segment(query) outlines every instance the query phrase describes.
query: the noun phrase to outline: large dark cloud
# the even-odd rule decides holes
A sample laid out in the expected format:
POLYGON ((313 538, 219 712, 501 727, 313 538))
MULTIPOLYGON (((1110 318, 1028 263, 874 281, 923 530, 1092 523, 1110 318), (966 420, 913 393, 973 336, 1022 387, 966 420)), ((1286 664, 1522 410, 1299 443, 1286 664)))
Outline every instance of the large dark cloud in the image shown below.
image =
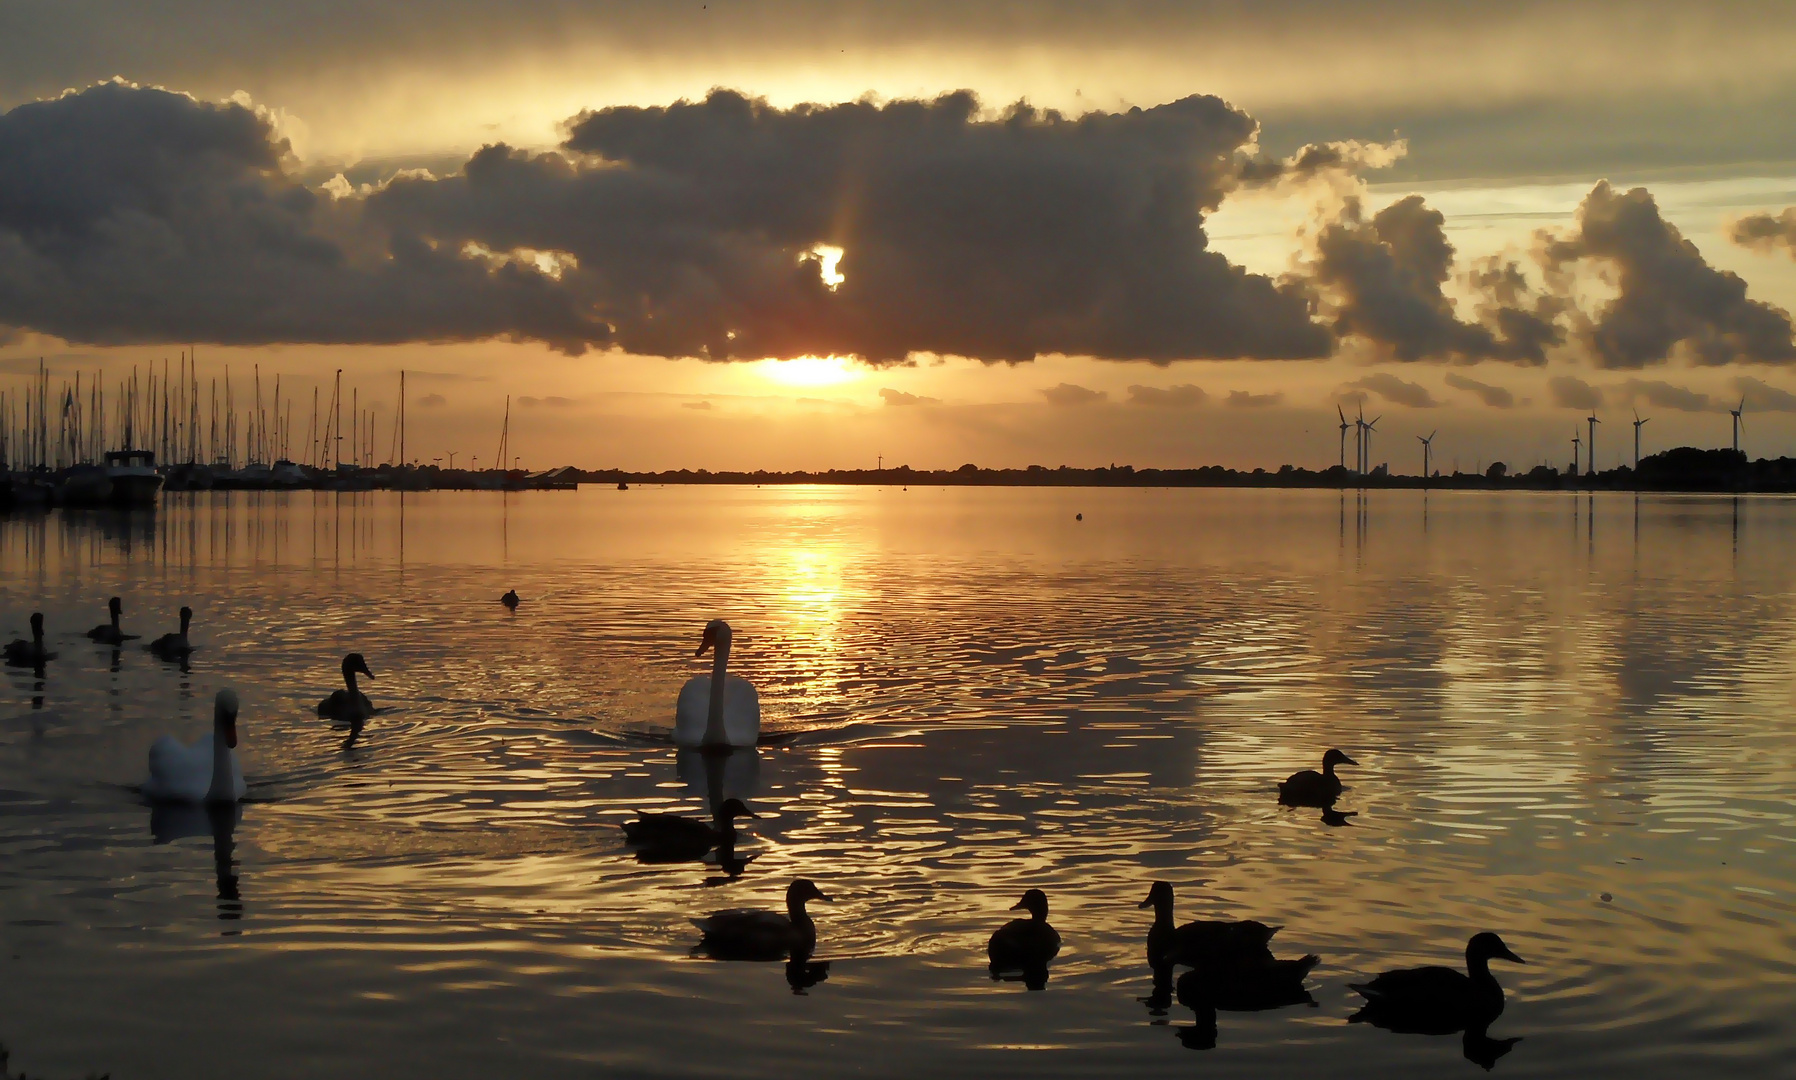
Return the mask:
POLYGON ((579 262, 566 279, 616 330, 616 342, 631 352, 723 358, 828 353, 888 362, 921 352, 1021 361, 1046 352, 1160 361, 1212 357, 1315 357, 1331 351, 1327 333, 1311 322, 1303 298, 1208 251, 1202 218, 1236 182, 1237 156, 1256 131, 1252 119, 1214 98, 1192 97, 1150 109, 1068 118, 1018 105, 998 118, 983 118, 972 94, 956 93, 933 100, 778 108, 721 90, 700 102, 590 112, 574 121, 563 153, 533 155, 491 146, 455 178, 397 181, 370 199, 370 212, 395 229, 448 245, 565 251, 579 262), (823 260, 806 255, 821 244, 841 249, 836 288, 825 282, 823 260))
POLYGON ((653 355, 731 358, 833 353, 891 362, 922 351, 1022 362, 1044 352, 1159 361, 1211 357, 1284 358, 1326 356, 1333 344, 1296 290, 1244 271, 1208 249, 1202 219, 1233 185, 1256 124, 1212 97, 1071 119, 1019 105, 991 118, 964 92, 932 100, 777 108, 727 92, 659 109, 615 108, 579 116, 561 153, 530 154, 491 145, 452 177, 402 176, 368 195, 321 196, 292 181, 271 124, 248 108, 111 83, 0 116, 0 321, 84 342, 377 342, 512 337, 544 341, 572 353, 597 344, 653 355))
POLYGON ((1531 364, 1545 363, 1545 350, 1560 340, 1553 305, 1524 307, 1526 286, 1514 269, 1483 273, 1475 282, 1489 299, 1484 314, 1491 325, 1461 320, 1443 288, 1453 274, 1454 248, 1446 239, 1443 214, 1426 206, 1422 196, 1412 194, 1365 218, 1359 198, 1347 199, 1340 217, 1319 231, 1309 272, 1333 318, 1338 335, 1362 337, 1398 361, 1449 360, 1464 362, 1499 359, 1531 364))
POLYGON ((1741 362, 1785 364, 1796 360, 1796 347, 1790 315, 1778 307, 1746 298, 1746 283, 1738 275, 1712 267, 1691 242, 1663 218, 1653 197, 1644 187, 1621 192, 1600 181, 1580 205, 1576 230, 1547 244, 1544 257, 1557 270, 1586 260, 1601 263, 1615 283, 1618 294, 1599 311, 1581 335, 1596 364, 1610 369, 1636 369, 1666 361, 1679 352, 1701 366, 1741 362))
POLYGON ((493 268, 403 236, 372 249, 355 240, 353 212, 291 181, 283 170, 284 148, 267 120, 242 105, 205 103, 164 91, 111 83, 0 114, 0 322, 90 343, 198 341, 240 344, 279 342, 399 342, 517 335, 570 344, 592 336, 593 326, 545 276, 510 265, 493 268))

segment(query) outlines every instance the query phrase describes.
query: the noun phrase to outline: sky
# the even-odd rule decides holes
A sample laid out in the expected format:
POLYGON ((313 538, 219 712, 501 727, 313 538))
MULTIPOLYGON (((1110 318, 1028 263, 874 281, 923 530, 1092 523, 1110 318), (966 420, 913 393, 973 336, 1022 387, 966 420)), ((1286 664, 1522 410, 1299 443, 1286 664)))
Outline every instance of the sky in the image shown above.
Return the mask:
POLYGON ((337 371, 373 420, 375 459, 391 457, 400 372, 406 372, 407 458, 493 464, 510 398, 510 454, 522 465, 689 469, 1071 465, 1326 467, 1341 456, 1340 412, 1379 418, 1371 458, 1414 473, 1429 433, 1438 469, 1566 464, 1594 412, 1600 467, 1677 444, 1727 445, 1744 400, 1742 448, 1755 458, 1796 452, 1796 24, 1782 3, 1489 3, 1407 0, 1163 3, 548 2, 13 2, 0 7, 0 388, 15 396, 41 363, 61 381, 121 378, 196 354, 204 397, 228 365, 237 408, 280 377, 293 457, 306 458, 314 388, 328 401, 337 371))

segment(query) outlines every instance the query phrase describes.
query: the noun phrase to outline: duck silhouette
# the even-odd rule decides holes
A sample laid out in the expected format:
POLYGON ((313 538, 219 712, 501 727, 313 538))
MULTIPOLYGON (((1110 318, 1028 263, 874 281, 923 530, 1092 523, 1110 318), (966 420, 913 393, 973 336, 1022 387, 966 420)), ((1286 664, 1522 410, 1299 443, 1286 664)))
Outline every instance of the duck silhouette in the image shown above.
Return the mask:
POLYGON ((44 619, 41 612, 35 612, 30 616, 31 639, 15 639, 4 646, 3 657, 5 663, 12 666, 40 668, 50 660, 55 659, 58 654, 47 649, 44 638, 44 619))
POLYGON ((736 836, 734 821, 739 818, 753 819, 757 817, 740 799, 730 798, 717 805, 711 821, 668 813, 639 813, 638 818, 622 825, 627 843, 639 848, 648 861, 697 859, 715 847, 733 849, 736 836))
POLYGON ((786 911, 785 915, 765 910, 735 909, 716 912, 705 918, 691 920, 703 935, 698 948, 715 959, 726 960, 767 961, 789 959, 795 951, 808 955, 815 949, 817 927, 805 908, 809 900, 831 901, 811 880, 800 878, 793 881, 786 890, 786 911))
POLYGON ((1387 971, 1366 982, 1348 985, 1367 1000, 1348 1022, 1364 1022, 1399 1033, 1448 1034, 1472 1028, 1485 1028, 1504 1011, 1504 991, 1489 970, 1489 960, 1496 959, 1525 964, 1495 933, 1486 931, 1472 936, 1466 948, 1467 973, 1440 965, 1387 971))
POLYGON ((127 640, 135 639, 141 635, 123 633, 120 626, 122 611, 121 597, 113 596, 108 601, 109 622, 100 624, 89 630, 86 636, 97 643, 117 646, 127 640))
POLYGON ((500 599, 501 603, 508 608, 515 611, 521 602, 520 598, 514 588, 507 591, 500 599))
POLYGON ((1010 920, 993 933, 988 943, 989 970, 995 980, 1008 974, 1021 973, 1025 985, 1032 990, 1041 989, 1047 981, 1047 965, 1057 954, 1061 945, 1061 935, 1048 922, 1048 902, 1043 890, 1033 888, 1026 891, 1019 902, 1010 909, 1028 911, 1029 917, 1010 920))
POLYGON ((1340 750, 1331 748, 1324 754, 1322 771, 1302 770, 1293 774, 1278 785, 1280 804, 1291 806, 1328 807, 1338 798, 1343 790, 1342 783, 1335 773, 1335 767, 1340 764, 1358 765, 1355 761, 1340 750))
POLYGON ((334 691, 320 702, 317 708, 317 716, 351 727, 351 743, 359 736, 367 719, 374 715, 374 708, 369 698, 358 690, 357 673, 374 678, 361 653, 353 652, 345 656, 340 666, 346 687, 334 691))
POLYGON ((1224 921, 1194 921, 1175 927, 1173 913, 1174 898, 1172 886, 1166 882, 1154 882, 1146 899, 1137 906, 1155 909, 1155 921, 1148 934, 1147 945, 1150 966, 1179 965, 1220 970, 1274 961, 1268 943, 1281 928, 1254 920, 1224 921))
POLYGON ((194 648, 191 644, 188 636, 193 614, 191 607, 184 606, 179 609, 180 628, 178 633, 164 634, 152 640, 146 647, 153 654, 160 659, 171 661, 178 661, 184 659, 191 654, 194 648))

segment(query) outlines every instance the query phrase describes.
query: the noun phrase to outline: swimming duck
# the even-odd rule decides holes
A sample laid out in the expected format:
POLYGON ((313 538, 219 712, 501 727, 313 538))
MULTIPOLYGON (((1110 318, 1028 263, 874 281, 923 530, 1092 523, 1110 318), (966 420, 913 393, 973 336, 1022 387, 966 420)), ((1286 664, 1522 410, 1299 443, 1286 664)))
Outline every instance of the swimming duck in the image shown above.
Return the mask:
POLYGON ((3 654, 5 663, 15 666, 35 667, 55 658, 57 654, 47 649, 44 639, 44 618, 40 611, 30 616, 32 635, 30 640, 16 639, 5 646, 3 654))
POLYGON ((136 639, 139 635, 122 633, 120 626, 122 607, 121 597, 113 596, 108 603, 110 621, 96 626, 88 631, 86 637, 98 643, 117 646, 126 640, 136 639))
POLYGON ((1042 890, 1032 888, 1024 893, 1020 902, 1009 910, 1026 910, 1030 917, 1010 920, 993 933, 988 944, 988 955, 992 972, 1042 968, 1059 952, 1061 936, 1047 921, 1048 903, 1042 890))
POLYGON ((1175 964, 1217 970, 1225 970, 1274 962, 1268 943, 1282 927, 1268 925, 1255 920, 1225 921, 1192 921, 1175 928, 1173 917, 1173 890, 1168 882, 1155 882, 1139 908, 1155 908, 1155 921, 1148 934, 1148 959, 1152 966, 1175 964))
POLYGON ((686 682, 677 698, 674 737, 675 744, 684 747, 724 748, 756 746, 760 733, 760 713, 757 694, 752 684, 726 672, 732 641, 732 630, 724 620, 713 620, 706 625, 696 655, 702 656, 707 650, 716 649, 712 674, 694 677, 686 682))
POLYGON ((1355 761, 1339 750, 1330 748, 1324 755, 1322 772, 1303 770, 1293 774, 1279 785, 1279 800, 1283 805, 1298 806, 1327 806, 1340 796, 1343 786, 1334 771, 1337 764, 1358 765, 1355 761))
POLYGON ((500 599, 501 603, 508 608, 515 611, 521 602, 520 598, 514 589, 507 591, 500 599))
POLYGON ((809 879, 793 880, 786 890, 787 913, 783 915, 771 911, 738 909, 716 912, 706 918, 691 920, 704 934, 699 946, 716 959, 735 960, 784 960, 796 952, 807 956, 815 948, 816 928, 804 905, 810 900, 831 901, 809 879))
POLYGON ((1471 1027, 1483 1028, 1503 1012, 1505 994, 1487 966, 1492 958, 1525 964, 1494 932, 1480 932, 1470 939, 1465 950, 1468 975, 1447 967, 1431 966, 1384 972, 1368 982, 1348 985, 1367 999, 1365 1005, 1349 1019, 1404 1033, 1447 1034, 1471 1027))
POLYGON ((188 634, 193 613, 190 607, 184 606, 179 610, 180 629, 178 633, 165 634, 153 640, 147 647, 156 657, 167 660, 179 660, 190 654, 194 647, 189 643, 188 634))
POLYGON ((622 825, 627 842, 640 847, 669 850, 691 851, 695 855, 701 855, 714 846, 733 846, 736 835, 734 818, 757 818, 740 799, 730 798, 718 805, 711 821, 668 813, 639 813, 639 819, 622 825))
POLYGON ((365 721, 375 713, 369 698, 358 690, 356 677, 358 673, 374 678, 361 653, 349 653, 342 661, 341 668, 347 689, 335 690, 318 704, 317 715, 351 727, 353 737, 359 734, 365 721))
POLYGON ((141 790, 151 800, 185 802, 236 802, 245 796, 246 786, 234 749, 237 742, 236 724, 239 702, 235 692, 226 688, 216 694, 213 731, 186 746, 170 735, 162 735, 150 747, 148 757, 149 777, 141 790))

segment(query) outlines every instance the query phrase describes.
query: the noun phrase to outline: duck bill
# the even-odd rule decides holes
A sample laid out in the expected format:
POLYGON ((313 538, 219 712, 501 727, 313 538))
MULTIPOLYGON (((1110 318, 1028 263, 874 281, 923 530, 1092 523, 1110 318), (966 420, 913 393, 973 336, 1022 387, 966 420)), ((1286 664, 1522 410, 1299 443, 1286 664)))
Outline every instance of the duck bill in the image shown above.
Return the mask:
POLYGON ((1342 763, 1357 766, 1357 761, 1345 755, 1342 755, 1342 763))
POLYGON ((715 643, 715 632, 711 629, 708 626, 703 633, 701 641, 694 656, 701 656, 714 647, 715 643))
POLYGON ((1154 898, 1151 894, 1149 897, 1141 902, 1137 905, 1139 909, 1146 909, 1154 905, 1154 898))
POLYGON ((1517 955, 1512 951, 1505 948, 1501 953, 1497 954, 1500 958, 1518 964, 1526 964, 1525 960, 1517 955))

